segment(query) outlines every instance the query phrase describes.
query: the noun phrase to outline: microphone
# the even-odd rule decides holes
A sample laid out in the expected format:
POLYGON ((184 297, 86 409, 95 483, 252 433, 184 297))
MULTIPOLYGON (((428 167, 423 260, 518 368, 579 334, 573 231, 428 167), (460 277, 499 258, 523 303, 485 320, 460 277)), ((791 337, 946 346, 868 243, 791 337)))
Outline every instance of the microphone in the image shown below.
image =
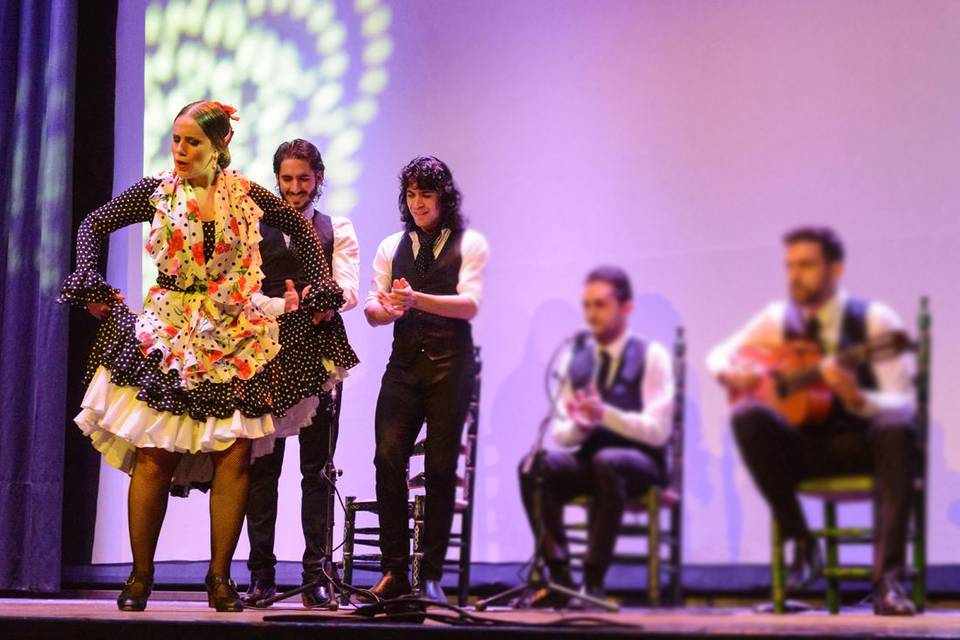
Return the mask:
POLYGON ((591 333, 587 330, 582 330, 574 334, 573 339, 574 348, 579 349, 583 348, 587 340, 591 337, 591 333))

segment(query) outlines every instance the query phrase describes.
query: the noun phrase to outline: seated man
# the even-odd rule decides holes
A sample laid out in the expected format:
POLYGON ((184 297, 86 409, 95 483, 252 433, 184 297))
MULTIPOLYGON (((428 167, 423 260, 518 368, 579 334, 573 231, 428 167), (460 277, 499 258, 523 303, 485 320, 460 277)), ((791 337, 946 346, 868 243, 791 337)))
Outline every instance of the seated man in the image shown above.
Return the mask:
POLYGON ((915 609, 898 582, 903 573, 914 461, 913 398, 910 378, 904 356, 862 365, 851 371, 841 367, 831 353, 901 327, 899 317, 885 305, 853 298, 838 286, 844 271, 844 247, 835 233, 829 228, 805 227, 788 232, 784 237, 789 302, 772 302, 740 331, 713 350, 708 359, 708 367, 721 384, 736 392, 750 392, 759 386, 763 373, 742 363, 737 355, 746 347, 777 348, 788 340, 803 339, 819 344, 826 356, 819 368, 822 378, 835 396, 831 412, 825 423, 798 427, 790 425, 782 415, 760 402, 748 401, 735 405, 733 424, 736 440, 746 465, 773 512, 785 540, 792 542, 794 555, 787 579, 787 590, 801 588, 817 577, 823 565, 817 541, 811 536, 795 491, 799 482, 807 478, 838 474, 873 473, 875 481, 875 530, 873 576, 875 613, 885 615, 912 615, 915 609))
MULTIPOLYGON (((624 270, 614 267, 599 267, 588 275, 583 291, 583 309, 591 336, 576 340, 563 368, 567 371, 553 432, 556 442, 573 450, 545 452, 539 463, 544 477, 541 505, 543 552, 552 582, 573 589, 563 519, 564 505, 574 497, 587 494, 594 501, 588 517, 588 547, 584 565, 584 593, 602 598, 605 575, 610 564, 627 498, 643 495, 653 485, 663 485, 666 480, 666 462, 663 448, 671 436, 674 389, 670 353, 662 345, 633 336, 627 326, 633 307, 631 285, 624 270)), ((520 482, 525 509, 536 532, 533 511, 536 470, 526 470, 521 463, 520 482)), ((553 597, 533 605, 563 606, 568 603, 565 597, 553 597)))

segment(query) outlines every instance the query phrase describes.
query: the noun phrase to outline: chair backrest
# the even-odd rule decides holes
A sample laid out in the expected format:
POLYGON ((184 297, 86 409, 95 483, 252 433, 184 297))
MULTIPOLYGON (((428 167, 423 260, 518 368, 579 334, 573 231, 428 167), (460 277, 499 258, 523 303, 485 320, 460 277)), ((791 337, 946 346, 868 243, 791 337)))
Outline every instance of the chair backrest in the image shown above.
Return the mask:
POLYGON ((683 493, 684 471, 684 432, 685 410, 686 368, 686 345, 685 330, 683 326, 677 326, 673 349, 673 371, 675 386, 674 405, 671 437, 667 445, 668 475, 669 479, 668 488, 682 499, 683 493))

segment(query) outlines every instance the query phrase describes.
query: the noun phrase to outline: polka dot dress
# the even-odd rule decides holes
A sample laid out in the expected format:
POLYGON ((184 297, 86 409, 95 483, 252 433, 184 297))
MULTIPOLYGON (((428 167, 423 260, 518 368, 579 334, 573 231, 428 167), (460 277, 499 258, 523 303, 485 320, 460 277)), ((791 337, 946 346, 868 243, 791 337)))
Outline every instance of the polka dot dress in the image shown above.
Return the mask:
MULTIPOLYGON (((137 399, 153 409, 176 416, 189 415, 192 419, 228 418, 238 411, 251 419, 270 414, 277 416, 308 396, 321 394, 330 374, 322 362, 326 360, 345 371, 359 362, 348 342, 342 320, 337 314, 332 321, 315 326, 311 321, 313 311, 340 308, 343 290, 333 281, 314 230, 302 215, 264 188, 250 182, 248 196, 263 213, 263 221, 282 230, 294 240, 312 289, 299 310, 278 318, 280 350, 245 380, 238 376, 224 382, 203 381, 187 385, 179 369, 162 367, 163 354, 157 351, 144 355, 141 336, 136 335, 138 315, 117 299, 117 290, 108 285, 96 269, 102 241, 109 233, 127 225, 151 221, 156 213, 151 201, 163 177, 147 177, 86 217, 79 229, 77 244, 77 269, 65 280, 59 300, 81 305, 93 302, 112 304, 110 314, 100 328, 87 367, 87 382, 101 366, 109 371, 111 384, 137 388, 137 399)), ((215 224, 202 223, 202 263, 214 265, 217 244, 215 224)), ((160 277, 157 285, 165 290, 178 290, 169 277, 160 277)))

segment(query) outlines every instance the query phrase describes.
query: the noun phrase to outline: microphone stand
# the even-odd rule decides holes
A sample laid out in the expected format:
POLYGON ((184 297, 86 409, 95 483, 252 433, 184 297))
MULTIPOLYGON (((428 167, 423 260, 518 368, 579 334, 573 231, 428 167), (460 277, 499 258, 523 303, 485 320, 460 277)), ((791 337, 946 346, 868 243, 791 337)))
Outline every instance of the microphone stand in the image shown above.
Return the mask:
POLYGON ((545 452, 544 441, 551 422, 556 416, 556 407, 566 376, 562 376, 556 372, 555 368, 558 357, 562 350, 572 343, 580 344, 582 333, 564 340, 554 351, 548 363, 545 378, 545 386, 549 404, 547 413, 540 422, 535 440, 523 463, 522 473, 527 474, 534 471, 534 489, 531 513, 534 524, 535 550, 526 582, 479 601, 475 605, 476 611, 483 611, 495 604, 512 600, 511 605, 515 608, 526 608, 529 597, 534 594, 554 595, 559 594, 573 600, 578 600, 612 612, 618 611, 619 607, 606 601, 580 592, 554 582, 549 578, 543 553, 546 532, 542 520, 542 502, 544 479, 542 459, 545 452), (560 380, 555 391, 551 389, 551 380, 560 380))
POLYGON ((324 556, 321 561, 321 571, 320 575, 296 588, 277 594, 265 599, 257 601, 255 608, 266 608, 273 604, 326 584, 329 601, 315 608, 337 611, 340 604, 337 595, 335 572, 332 559, 336 485, 338 477, 342 476, 342 470, 336 468, 333 457, 338 429, 339 413, 337 406, 337 398, 340 388, 338 384, 331 391, 328 397, 328 411, 331 417, 331 424, 328 430, 327 461, 321 473, 328 486, 328 492, 325 507, 324 556))

